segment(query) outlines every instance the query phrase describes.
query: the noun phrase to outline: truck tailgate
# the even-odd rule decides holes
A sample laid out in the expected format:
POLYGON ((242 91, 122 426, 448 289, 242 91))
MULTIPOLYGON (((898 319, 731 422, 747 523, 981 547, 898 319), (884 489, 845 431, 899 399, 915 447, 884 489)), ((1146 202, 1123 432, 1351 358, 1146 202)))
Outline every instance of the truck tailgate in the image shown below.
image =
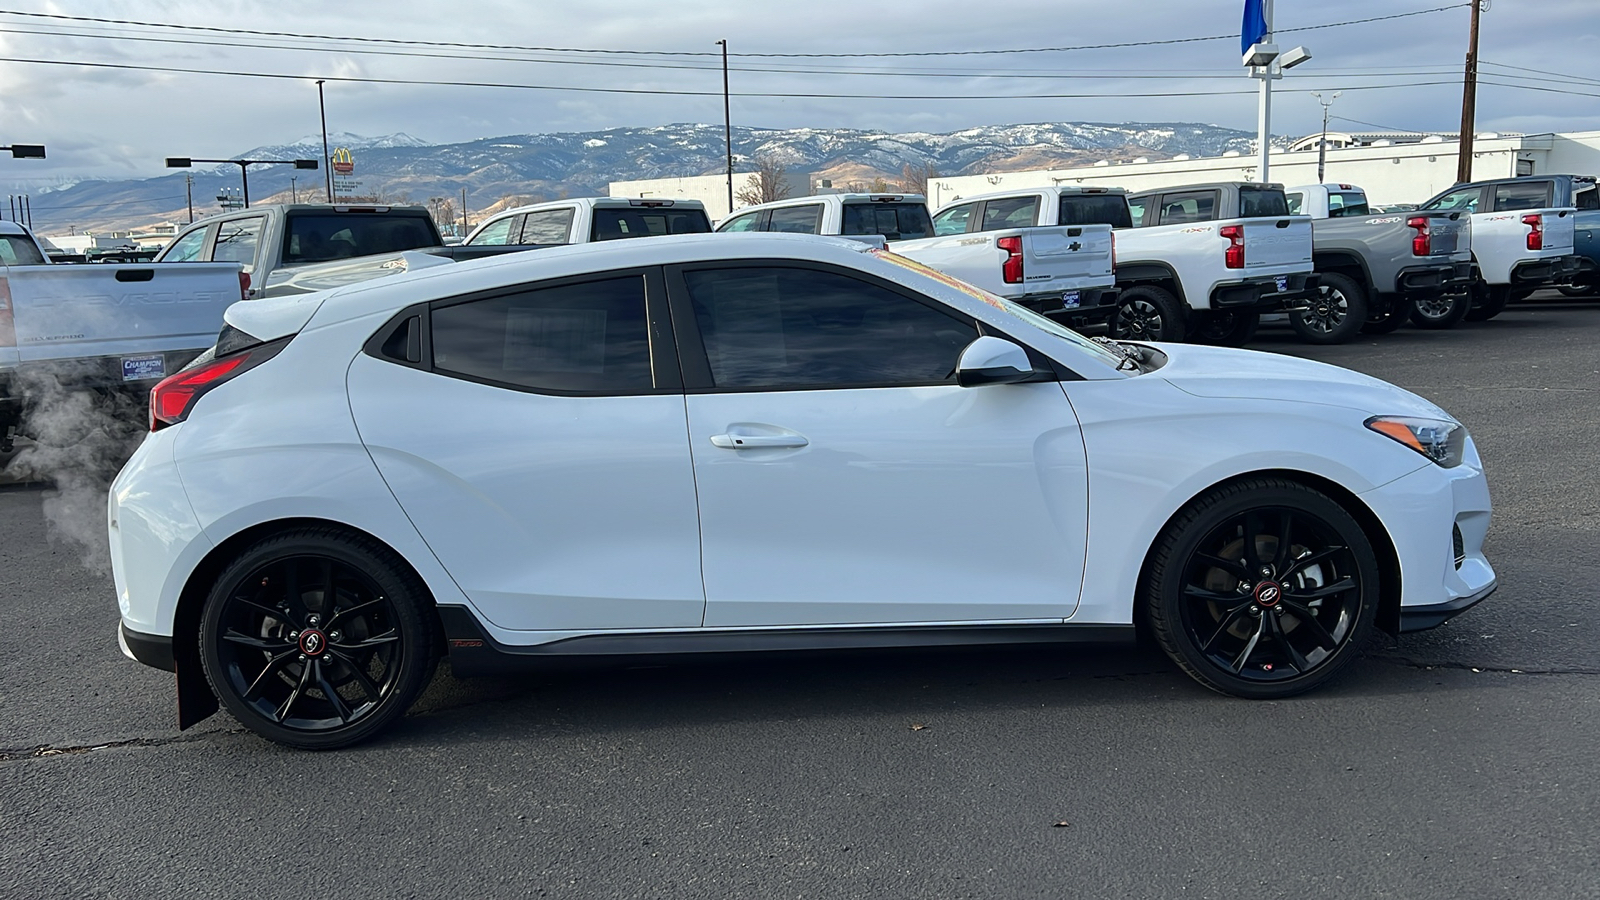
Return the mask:
POLYGON ((1572 207, 1480 213, 1472 215, 1472 249, 1484 281, 1492 285, 1506 284, 1521 263, 1571 255, 1574 251, 1574 226, 1577 211, 1572 207), (1540 250, 1530 249, 1527 242, 1534 227, 1528 220, 1537 215, 1542 233, 1540 250))
POLYGON ((888 249, 952 276, 1008 298, 1113 286, 1111 227, 1104 225, 1073 225, 1006 229, 996 231, 958 234, 918 240, 893 242, 888 249), (999 241, 1019 239, 1022 259, 1022 281, 1005 283, 1002 272, 1010 251, 1001 248, 999 241))
POLYGON ((1459 250, 1470 250, 1471 224, 1470 215, 1457 211, 1439 211, 1416 211, 1403 213, 1407 220, 1420 216, 1428 219, 1428 235, 1432 257, 1451 257, 1459 250))
POLYGON ((32 362, 159 353, 210 347, 215 341, 227 306, 240 300, 238 263, 176 263, 113 265, 55 265, 12 267, 4 270, 20 362, 32 362))
MULTIPOLYGON (((1312 265, 1313 231, 1310 218, 1303 216, 1252 218, 1238 220, 1244 227, 1245 253, 1245 269, 1248 274, 1278 274, 1309 271, 1312 265)), ((1219 228, 1231 223, 1221 222, 1219 228)))

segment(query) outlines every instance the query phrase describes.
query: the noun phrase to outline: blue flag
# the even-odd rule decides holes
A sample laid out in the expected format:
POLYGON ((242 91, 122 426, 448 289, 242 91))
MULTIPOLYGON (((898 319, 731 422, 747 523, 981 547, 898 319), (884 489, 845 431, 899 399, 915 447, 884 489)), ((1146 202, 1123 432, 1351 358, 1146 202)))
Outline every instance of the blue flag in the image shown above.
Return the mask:
POLYGON ((1264 0, 1245 0, 1241 37, 1241 54, 1248 52, 1250 47, 1260 41, 1267 33, 1267 26, 1265 17, 1264 0))

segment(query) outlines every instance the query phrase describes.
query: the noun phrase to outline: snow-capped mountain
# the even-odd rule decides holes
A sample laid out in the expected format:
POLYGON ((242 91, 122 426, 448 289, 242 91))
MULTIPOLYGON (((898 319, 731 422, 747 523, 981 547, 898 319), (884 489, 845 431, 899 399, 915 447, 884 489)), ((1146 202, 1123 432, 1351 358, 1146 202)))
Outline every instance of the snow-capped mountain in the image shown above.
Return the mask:
MULTIPOLYGON (((604 194, 612 181, 720 173, 726 166, 723 126, 715 124, 678 124, 571 133, 509 135, 453 144, 430 144, 405 132, 376 137, 345 133, 329 134, 328 148, 351 150, 360 193, 389 202, 427 203, 431 198, 449 198, 458 204, 464 189, 470 211, 557 197, 604 194)), ((975 127, 947 133, 893 132, 821 128, 770 129, 736 126, 732 131, 733 153, 741 169, 757 156, 776 158, 800 185, 812 174, 845 183, 898 178, 904 166, 932 166, 939 174, 954 175, 1091 164, 1101 159, 1163 158, 1181 154, 1215 157, 1228 150, 1251 151, 1254 135, 1235 129, 1196 123, 1041 123, 975 127)), ((104 230, 139 228, 158 221, 184 220, 188 213, 183 172, 142 180, 87 180, 50 194, 50 202, 34 207, 35 222, 45 234, 68 228, 104 230)), ((323 175, 283 166, 259 166, 248 173, 252 200, 322 200, 323 175)), ((215 194, 240 185, 237 166, 191 169, 195 215, 216 213, 215 194)), ((284 144, 251 148, 238 158, 322 160, 322 136, 315 133, 284 144)))

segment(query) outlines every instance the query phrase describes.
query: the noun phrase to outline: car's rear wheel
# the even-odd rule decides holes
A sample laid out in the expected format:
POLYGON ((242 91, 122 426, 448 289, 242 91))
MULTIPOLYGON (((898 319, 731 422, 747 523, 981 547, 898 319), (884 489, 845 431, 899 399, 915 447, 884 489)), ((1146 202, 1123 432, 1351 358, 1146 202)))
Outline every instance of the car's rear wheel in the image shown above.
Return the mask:
POLYGON ((404 713, 431 678, 435 663, 436 624, 427 592, 416 576, 390 551, 371 540, 328 529, 309 528, 269 537, 243 551, 217 578, 203 613, 199 638, 203 669, 222 704, 246 727, 275 742, 306 749, 333 749, 368 739, 404 713))
POLYGON ((1119 298, 1117 311, 1110 323, 1111 337, 1121 340, 1139 340, 1159 342, 1182 342, 1186 336, 1186 311, 1173 294, 1162 288, 1151 285, 1141 285, 1123 291, 1119 298))
POLYGON ((1453 294, 1432 296, 1417 300, 1410 316, 1411 322, 1419 328, 1431 330, 1445 329, 1455 326, 1467 315, 1472 303, 1472 295, 1466 291, 1453 294))
POLYGON ((1259 310, 1233 310, 1229 311, 1214 311, 1197 314, 1196 321, 1190 331, 1189 337, 1193 342, 1220 346, 1242 347, 1255 336, 1259 326, 1260 314, 1259 310))
POLYGON ((1345 342, 1355 337, 1367 319, 1367 304, 1365 291, 1353 278, 1337 273, 1324 273, 1321 278, 1318 294, 1309 300, 1307 308, 1291 311, 1289 315, 1291 326, 1304 342, 1316 344, 1336 344, 1345 342))
POLYGON ((1581 283, 1583 284, 1560 285, 1557 289, 1564 297, 1577 298, 1595 296, 1600 285, 1592 283, 1581 283))
POLYGON ((1142 589, 1150 630, 1170 658, 1202 684, 1220 692, 1246 698, 1278 698, 1307 691, 1338 675, 1360 652, 1372 634, 1379 599, 1378 564, 1369 540, 1352 516, 1328 496, 1299 483, 1275 479, 1256 479, 1215 489, 1185 508, 1158 540, 1142 589))
POLYGON ((1473 302, 1464 317, 1466 321, 1473 322, 1488 321, 1503 312, 1510 300, 1511 294, 1509 287, 1502 285, 1480 285, 1473 302))
POLYGON ((1386 302, 1386 307, 1382 313, 1374 315, 1369 304, 1369 317, 1360 329, 1361 333, 1378 335, 1392 333, 1402 326, 1408 319, 1414 307, 1414 302, 1411 297, 1393 296, 1386 302))

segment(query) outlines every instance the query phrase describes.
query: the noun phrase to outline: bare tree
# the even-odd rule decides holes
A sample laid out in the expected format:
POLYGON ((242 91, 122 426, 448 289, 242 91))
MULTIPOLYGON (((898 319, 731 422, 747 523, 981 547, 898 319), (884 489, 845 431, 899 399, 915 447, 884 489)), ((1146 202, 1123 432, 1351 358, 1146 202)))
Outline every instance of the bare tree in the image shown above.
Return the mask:
POLYGON ((750 174, 747 185, 736 193, 736 199, 745 206, 785 199, 791 196, 792 190, 786 179, 786 168, 775 158, 766 154, 757 154, 752 158, 757 170, 750 174))
POLYGON ((920 166, 914 166, 908 163, 902 168, 901 187, 906 193, 919 194, 927 197, 929 182, 938 177, 939 173, 931 163, 920 166))
POLYGON ((888 193, 891 189, 891 185, 882 177, 880 176, 875 178, 869 187, 868 192, 873 193, 888 193))

